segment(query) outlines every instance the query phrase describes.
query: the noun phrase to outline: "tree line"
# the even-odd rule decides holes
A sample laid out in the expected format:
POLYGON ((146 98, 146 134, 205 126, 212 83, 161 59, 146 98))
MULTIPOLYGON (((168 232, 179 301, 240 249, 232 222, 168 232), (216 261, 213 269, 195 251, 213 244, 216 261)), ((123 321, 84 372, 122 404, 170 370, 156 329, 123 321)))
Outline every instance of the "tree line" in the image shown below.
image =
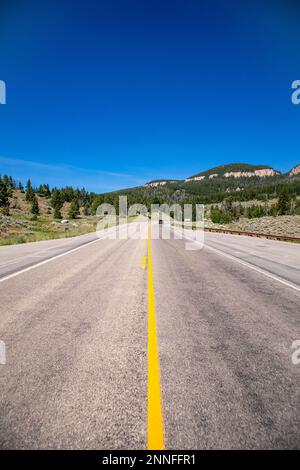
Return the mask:
POLYGON ((69 202, 70 204, 68 216, 73 219, 77 217, 80 213, 81 206, 85 215, 90 215, 92 212, 92 203, 96 195, 93 193, 88 193, 84 188, 80 189, 75 189, 71 186, 67 186, 59 189, 55 187, 51 189, 48 184, 41 184, 37 187, 33 186, 30 179, 27 180, 25 187, 23 186, 22 182, 17 182, 10 176, 6 175, 0 176, 0 209, 3 215, 10 216, 10 199, 13 195, 13 190, 19 190, 20 192, 25 194, 25 200, 31 207, 31 213, 35 219, 40 213, 40 209, 37 196, 43 197, 49 200, 49 206, 54 210, 54 218, 61 219, 62 217, 61 211, 64 203, 69 202))
POLYGON ((5 215, 9 215, 10 205, 9 201, 15 189, 25 194, 25 199, 31 207, 32 218, 36 218, 40 213, 38 196, 49 200, 49 214, 53 211, 54 219, 62 219, 62 209, 65 202, 69 203, 68 218, 75 219, 82 212, 86 215, 95 215, 98 206, 105 202, 113 205, 118 213, 120 195, 127 195, 128 206, 135 204, 143 204, 150 212, 152 204, 180 204, 183 209, 183 204, 213 204, 209 212, 214 223, 228 223, 242 216, 249 218, 261 217, 267 215, 299 214, 300 210, 297 198, 300 194, 300 178, 289 179, 283 180, 277 177, 272 178, 269 182, 258 181, 250 185, 248 180, 240 191, 228 192, 229 184, 239 185, 237 181, 225 181, 218 178, 204 184, 194 183, 175 184, 152 188, 142 186, 103 194, 98 194, 69 186, 61 188, 50 188, 48 184, 40 184, 37 188, 33 186, 29 178, 25 186, 20 182, 16 182, 10 175, 0 176, 0 210, 5 215), (256 199, 266 203, 245 208, 240 202, 256 199), (270 206, 266 202, 272 198, 277 199, 277 203, 270 206))
POLYGON ((282 215, 300 215, 300 201, 296 199, 296 197, 291 195, 283 188, 278 195, 277 203, 268 206, 267 201, 263 204, 253 204, 247 207, 244 206, 240 203, 235 205, 232 197, 227 197, 220 206, 212 206, 210 210, 210 217, 213 223, 224 224, 237 220, 243 216, 248 219, 259 218, 265 216, 272 216, 274 217, 282 215))

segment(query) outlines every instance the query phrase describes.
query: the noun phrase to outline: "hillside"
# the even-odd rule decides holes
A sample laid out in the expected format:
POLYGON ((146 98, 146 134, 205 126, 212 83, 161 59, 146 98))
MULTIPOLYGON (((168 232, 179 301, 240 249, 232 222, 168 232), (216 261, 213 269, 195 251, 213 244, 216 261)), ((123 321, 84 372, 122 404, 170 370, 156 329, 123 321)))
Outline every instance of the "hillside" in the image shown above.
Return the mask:
POLYGON ((51 199, 43 196, 37 195, 39 211, 39 215, 35 218, 31 211, 31 204, 26 201, 26 194, 19 190, 13 190, 9 202, 9 215, 4 215, 0 210, 0 245, 19 243, 49 239, 69 237, 75 236, 90 232, 95 230, 97 220, 93 215, 86 216, 81 209, 79 216, 74 219, 69 219, 68 215, 70 207, 70 202, 64 202, 61 209, 62 220, 55 219, 53 215, 53 209, 51 206, 51 199))
POLYGON ((300 164, 299 164, 295 166, 290 170, 289 175, 291 177, 295 176, 300 174, 300 164))
POLYGON ((160 179, 161 180, 153 180, 146 183, 145 182, 145 187, 150 187, 165 186, 169 184, 178 183, 180 183, 181 180, 174 180, 168 179, 164 180, 160 179))
POLYGON ((256 199, 263 200, 269 200, 275 197, 285 188, 290 195, 294 197, 300 195, 300 165, 298 165, 285 174, 283 174, 269 166, 263 165, 253 165, 242 163, 223 165, 215 167, 197 174, 184 180, 173 180, 167 179, 153 180, 147 183, 143 186, 121 190, 114 193, 109 193, 109 197, 112 198, 119 194, 126 194, 130 201, 146 204, 157 203, 188 202, 209 204, 222 202, 225 198, 230 197, 236 201, 247 201, 256 199))
POLYGON ((151 204, 194 204, 205 204, 207 224, 225 225, 237 222, 241 219, 262 219, 261 223, 272 227, 267 218, 278 217, 279 230, 287 231, 287 227, 279 221, 281 216, 291 217, 292 226, 296 225, 294 231, 300 234, 298 227, 300 211, 300 165, 297 165, 286 174, 282 174, 270 167, 237 163, 216 167, 198 174, 194 179, 184 180, 152 180, 142 186, 101 194, 89 193, 83 189, 74 189, 70 187, 50 189, 47 183, 36 188, 31 187, 28 180, 25 191, 21 182, 17 183, 9 176, 0 177, 0 244, 14 243, 77 235, 94 230, 97 222, 96 211, 98 206, 103 203, 110 203, 118 210, 119 195, 127 195, 128 206, 138 203, 144 205, 151 211, 151 204), (245 173, 251 173, 251 177, 245 177, 245 173))
POLYGON ((280 175, 280 172, 276 170, 269 166, 261 165, 253 165, 242 163, 235 163, 231 164, 218 166, 189 177, 185 181, 187 182, 192 181, 203 180, 206 178, 213 178, 220 177, 231 178, 229 177, 238 178, 247 178, 256 176, 261 177, 266 177, 280 175))

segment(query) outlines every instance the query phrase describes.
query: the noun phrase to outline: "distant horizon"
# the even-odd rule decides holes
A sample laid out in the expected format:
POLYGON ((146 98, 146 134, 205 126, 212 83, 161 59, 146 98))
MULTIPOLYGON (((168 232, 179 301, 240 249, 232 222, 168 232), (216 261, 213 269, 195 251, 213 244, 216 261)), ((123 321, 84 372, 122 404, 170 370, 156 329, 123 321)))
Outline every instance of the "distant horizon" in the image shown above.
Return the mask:
POLYGON ((0 176, 6 174, 18 182, 21 182, 24 186, 29 178, 33 186, 37 187, 41 184, 49 184, 50 188, 57 187, 59 188, 67 186, 71 186, 75 188, 85 188, 88 192, 104 193, 133 188, 137 186, 141 186, 149 182, 155 181, 174 180, 178 180, 182 181, 197 174, 214 168, 218 166, 225 166, 235 164, 244 164, 265 166, 271 167, 283 174, 287 174, 291 169, 300 164, 300 162, 290 167, 286 165, 287 170, 283 171, 278 166, 261 163, 237 162, 227 162, 211 167, 207 167, 193 173, 180 177, 168 177, 170 176, 155 178, 143 178, 131 175, 127 175, 111 172, 102 171, 98 169, 96 170, 77 168, 71 166, 63 165, 40 164, 29 161, 7 158, 0 156, 0 176), (139 184, 133 184, 130 186, 121 186, 111 190, 92 189, 83 184, 73 184, 70 182, 63 184, 54 184, 50 181, 56 177, 52 174, 49 179, 49 181, 45 179, 47 176, 37 180, 31 177, 29 169, 31 165, 35 169, 37 166, 45 171, 49 174, 52 172, 56 173, 60 171, 64 172, 68 174, 67 181, 69 181, 70 173, 78 171, 81 176, 85 171, 89 176, 89 173, 95 177, 99 174, 108 178, 115 179, 126 177, 135 180, 139 184), (20 168, 22 165, 27 166, 28 176, 24 175, 21 179, 16 173, 16 171, 20 174, 20 168), (16 165, 19 170, 13 170, 16 165))

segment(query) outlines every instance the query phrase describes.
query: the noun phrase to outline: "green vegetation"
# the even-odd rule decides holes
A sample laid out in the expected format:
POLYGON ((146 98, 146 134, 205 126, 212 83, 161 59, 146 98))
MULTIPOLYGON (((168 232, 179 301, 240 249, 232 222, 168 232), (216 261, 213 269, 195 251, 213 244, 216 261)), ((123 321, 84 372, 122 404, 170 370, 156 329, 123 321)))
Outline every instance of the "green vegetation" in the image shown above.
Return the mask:
POLYGON ((98 194, 69 186, 61 188, 50 188, 47 183, 34 187, 29 178, 26 184, 26 194, 22 182, 16 182, 8 175, 0 176, 0 243, 13 243, 76 235, 94 229, 97 219, 96 212, 99 205, 106 203, 113 205, 118 213, 119 195, 127 196, 128 207, 134 204, 143 204, 150 211, 151 205, 178 204, 183 208, 183 204, 192 204, 194 209, 193 221, 195 217, 195 204, 204 204, 206 209, 206 218, 217 224, 229 224, 240 219, 254 219, 266 216, 300 215, 300 174, 281 174, 265 177, 254 176, 250 178, 224 178, 224 171, 251 171, 270 167, 241 164, 234 164, 217 167, 201 174, 219 174, 214 178, 188 182, 177 180, 164 180, 166 184, 152 187, 148 185, 102 194, 98 194), (63 217, 75 221, 65 226, 59 223, 63 217))
POLYGON ((30 179, 28 179, 26 186, 26 201, 28 202, 32 202, 34 200, 35 194, 35 193, 32 187, 30 179))
POLYGON ((37 198, 35 194, 34 193, 31 199, 31 213, 35 216, 39 215, 39 207, 37 198))
POLYGON ((286 190, 282 190, 278 196, 277 204, 269 204, 266 202, 263 204, 252 204, 246 208, 240 204, 234 204, 232 196, 225 199, 221 205, 216 207, 212 206, 210 210, 210 216, 213 223, 222 224, 226 224, 239 219, 242 216, 251 219, 267 216, 272 216, 274 217, 282 215, 296 215, 300 214, 300 201, 295 198, 290 196, 286 190))
POLYGON ((55 189, 52 194, 51 203, 52 206, 54 210, 54 218, 59 219, 61 219, 62 218, 61 211, 63 204, 63 200, 62 195, 60 190, 55 189))
POLYGON ((264 165, 254 165, 242 163, 232 163, 234 164, 221 165, 202 172, 196 174, 188 178, 192 178, 202 176, 208 176, 214 174, 218 174, 216 175, 221 176, 223 175, 227 172, 254 172, 255 170, 268 169, 272 169, 272 167, 264 165))
POLYGON ((44 197, 49 198, 51 196, 51 192, 48 184, 41 184, 38 189, 37 192, 39 195, 44 197))
POLYGON ((284 215, 290 213, 291 209, 291 197, 285 187, 279 194, 278 199, 277 207, 277 211, 278 215, 284 215))
POLYGON ((25 192, 22 182, 16 182, 10 177, 6 175, 0 177, 0 245, 20 243, 49 239, 75 236, 94 231, 96 227, 97 219, 93 217, 91 209, 94 195, 88 193, 83 189, 74 189, 70 187, 50 189, 49 184, 42 184, 38 187, 33 186, 30 179, 27 180, 25 192), (76 219, 76 223, 72 223, 60 224, 61 217, 76 219))
POLYGON ((10 188, 4 176, 3 180, 0 176, 0 204, 1 212, 5 215, 9 216, 9 204, 10 188))
POLYGON ((91 227, 84 227, 64 232, 38 232, 31 234, 17 235, 13 235, 9 237, 5 238, 0 238, 0 246, 39 241, 63 238, 69 238, 89 233, 95 230, 96 224, 91 227))
POLYGON ((80 214, 79 204, 77 199, 73 199, 70 206, 68 213, 69 218, 74 219, 80 214))

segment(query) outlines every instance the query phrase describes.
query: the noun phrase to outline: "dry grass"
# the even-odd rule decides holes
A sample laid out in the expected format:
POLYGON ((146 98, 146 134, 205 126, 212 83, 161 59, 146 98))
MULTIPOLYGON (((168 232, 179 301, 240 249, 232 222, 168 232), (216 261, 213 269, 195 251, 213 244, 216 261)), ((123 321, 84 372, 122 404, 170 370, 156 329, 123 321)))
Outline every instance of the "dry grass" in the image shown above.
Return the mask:
POLYGON ((98 219, 93 216, 84 216, 82 213, 77 219, 69 220, 67 216, 70 203, 65 203, 61 211, 63 217, 70 221, 66 224, 61 224, 61 220, 54 220, 53 215, 53 210, 50 205, 50 199, 37 196, 40 210, 40 214, 35 220, 31 213, 31 204, 27 203, 25 198, 25 194, 18 191, 14 191, 13 196, 10 200, 10 216, 0 215, 0 245, 7 245, 59 238, 72 237, 92 232, 95 230, 98 219))

